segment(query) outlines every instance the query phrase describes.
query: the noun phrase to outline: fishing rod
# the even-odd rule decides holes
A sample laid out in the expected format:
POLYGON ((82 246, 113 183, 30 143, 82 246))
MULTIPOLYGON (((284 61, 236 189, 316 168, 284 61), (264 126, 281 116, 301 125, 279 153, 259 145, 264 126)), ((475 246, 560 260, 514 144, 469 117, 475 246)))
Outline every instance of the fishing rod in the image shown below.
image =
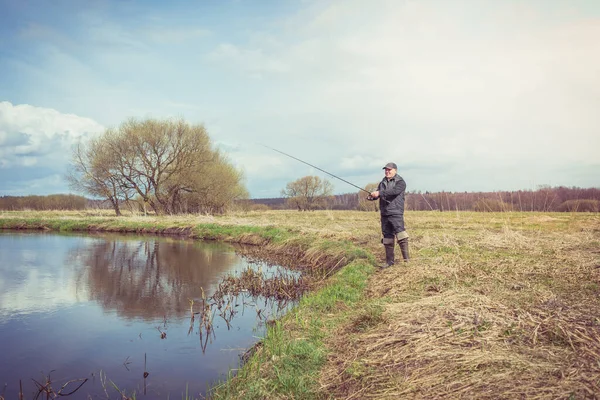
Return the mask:
POLYGON ((360 190, 370 194, 370 192, 346 180, 328 172, 318 167, 300 159, 276 149, 263 144, 260 144, 263 146, 277 152, 294 159, 305 164, 310 166, 325 173, 350 185, 360 190))

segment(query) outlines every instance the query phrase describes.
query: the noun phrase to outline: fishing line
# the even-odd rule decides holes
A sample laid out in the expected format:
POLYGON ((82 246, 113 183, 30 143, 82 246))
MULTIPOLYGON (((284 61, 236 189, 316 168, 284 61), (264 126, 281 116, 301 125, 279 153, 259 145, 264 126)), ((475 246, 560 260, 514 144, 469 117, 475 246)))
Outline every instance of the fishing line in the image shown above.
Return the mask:
POLYGON ((346 180, 328 172, 318 167, 300 159, 291 155, 271 147, 263 144, 258 144, 260 145, 296 160, 312 167, 327 174, 348 184, 360 190, 370 194, 370 192, 346 180))

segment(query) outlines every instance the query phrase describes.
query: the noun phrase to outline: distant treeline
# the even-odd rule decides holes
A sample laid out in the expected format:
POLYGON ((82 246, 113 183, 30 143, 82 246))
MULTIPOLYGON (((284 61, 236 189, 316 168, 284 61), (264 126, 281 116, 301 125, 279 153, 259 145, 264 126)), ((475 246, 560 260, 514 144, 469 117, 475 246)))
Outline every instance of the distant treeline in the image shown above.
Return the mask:
MULTIPOLYGON (((577 212, 600 212, 600 188, 554 187, 545 186, 535 190, 529 190, 490 192, 407 192, 405 206, 407 210, 424 211, 428 210, 445 211, 480 211, 484 212, 505 211, 577 212)), ((352 210, 362 209, 366 211, 377 209, 377 202, 359 202, 360 197, 364 197, 365 192, 336 195, 331 198, 327 208, 331 209, 352 210)), ((288 208, 284 198, 251 199, 254 204, 265 205, 273 209, 283 209, 288 208)))
POLYGON ((35 195, 27 196, 0 196, 0 210, 81 210, 86 208, 88 204, 88 200, 84 197, 70 194, 52 194, 54 195, 40 196, 35 195))
MULTIPOLYGON (((541 187, 537 190, 528 190, 493 192, 407 192, 405 205, 407 210, 424 211, 430 210, 443 211, 480 211, 484 212, 509 211, 572 212, 600 212, 600 188, 541 187)), ((109 201, 86 199, 85 197, 68 194, 57 194, 45 196, 0 196, 0 210, 80 210, 88 208, 111 208, 109 201)), ((378 202, 359 202, 365 192, 335 195, 330 198, 326 208, 337 210, 353 210, 376 211, 378 202)), ((285 198, 265 198, 263 199, 239 200, 236 204, 237 208, 244 210, 291 209, 285 198)))
POLYGON ((406 209, 414 210, 465 211, 469 210, 476 211, 530 211, 553 212, 600 212, 600 188, 590 188, 586 189, 574 187, 570 188, 564 187, 542 187, 537 190, 468 193, 468 192, 457 193, 449 192, 425 193, 412 193, 406 197, 406 209))

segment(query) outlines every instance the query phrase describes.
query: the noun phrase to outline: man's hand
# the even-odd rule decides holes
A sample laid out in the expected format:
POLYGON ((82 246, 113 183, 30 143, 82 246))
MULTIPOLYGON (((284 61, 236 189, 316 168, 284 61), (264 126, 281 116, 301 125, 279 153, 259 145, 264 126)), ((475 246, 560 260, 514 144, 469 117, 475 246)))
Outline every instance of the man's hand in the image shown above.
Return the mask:
POLYGON ((374 200, 379 198, 379 191, 373 191, 375 192, 371 192, 369 196, 374 200))

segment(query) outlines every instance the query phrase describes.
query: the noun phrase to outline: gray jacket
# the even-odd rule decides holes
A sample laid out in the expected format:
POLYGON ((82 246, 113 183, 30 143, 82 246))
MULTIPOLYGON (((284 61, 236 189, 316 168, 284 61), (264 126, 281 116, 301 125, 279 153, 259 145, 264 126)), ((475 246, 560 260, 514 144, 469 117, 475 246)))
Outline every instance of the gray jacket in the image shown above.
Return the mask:
POLYGON ((396 174, 394 177, 389 180, 385 177, 378 185, 378 190, 380 195, 379 200, 380 211, 382 216, 403 215, 404 210, 406 183, 402 177, 396 174))

